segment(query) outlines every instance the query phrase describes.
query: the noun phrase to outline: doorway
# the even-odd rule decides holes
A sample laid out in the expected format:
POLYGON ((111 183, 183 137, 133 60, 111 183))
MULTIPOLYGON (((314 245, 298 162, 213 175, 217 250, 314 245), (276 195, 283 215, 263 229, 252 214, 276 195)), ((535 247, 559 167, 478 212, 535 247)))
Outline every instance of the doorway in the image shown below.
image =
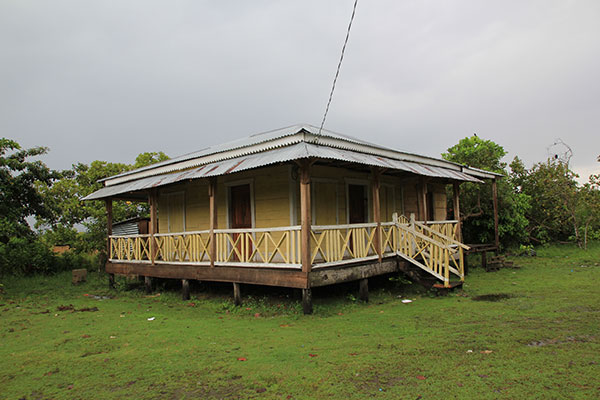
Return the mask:
MULTIPOLYGON (((241 185, 231 186, 229 189, 229 224, 231 229, 248 229, 252 228, 252 208, 250 184, 243 184, 241 185)), ((252 251, 251 245, 248 243, 246 250, 245 258, 247 259, 250 255, 252 251)), ((235 244, 239 253, 242 254, 242 244, 241 241, 235 244)), ((233 235, 233 241, 237 242, 240 234, 235 232, 233 235)), ((240 261, 238 256, 234 252, 233 261, 240 261)))
POLYGON ((367 201, 368 203, 366 185, 354 184, 348 184, 348 222, 351 224, 362 223, 366 223, 368 218, 367 207, 367 201))

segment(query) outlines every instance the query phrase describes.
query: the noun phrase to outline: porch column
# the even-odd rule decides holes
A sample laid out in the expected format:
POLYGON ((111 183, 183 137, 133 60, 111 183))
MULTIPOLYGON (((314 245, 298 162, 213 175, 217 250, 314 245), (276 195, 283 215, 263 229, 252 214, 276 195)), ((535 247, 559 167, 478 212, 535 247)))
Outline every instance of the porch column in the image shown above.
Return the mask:
POLYGON ((150 244, 150 256, 152 265, 154 266, 157 255, 157 248, 154 235, 158 232, 157 209, 157 193, 156 189, 152 189, 148 196, 148 200, 150 208, 150 222, 149 226, 150 244))
MULTIPOLYGON (((108 197, 105 201, 107 220, 107 260, 111 259, 111 241, 110 236, 112 235, 113 215, 113 203, 112 198, 108 197)), ((114 274, 109 274, 109 287, 112 288, 114 287, 114 274)))
POLYGON ((209 180, 208 192, 209 198, 209 245, 210 267, 214 267, 217 254, 216 237, 214 230, 218 228, 217 213, 216 195, 217 191, 217 178, 215 177, 209 180))
POLYGON ((300 195, 301 217, 301 251, 302 271, 307 274, 310 273, 312 265, 311 260, 310 242, 311 220, 311 199, 310 176, 310 160, 301 160, 300 165, 300 195))
POLYGON ((382 260, 382 255, 383 251, 381 243, 381 226, 380 203, 380 177, 381 171, 377 168, 373 168, 372 172, 373 176, 372 192, 373 210, 373 217, 374 221, 377 225, 374 237, 374 245, 378 256, 378 260, 381 264, 382 260))
POLYGON ((453 215, 454 219, 458 221, 457 225, 457 237, 458 241, 462 242, 462 225, 460 217, 460 203, 459 199, 460 195, 460 182, 453 182, 453 215))
POLYGON ((494 233, 495 237, 494 244, 495 242, 496 252, 497 252, 499 248, 499 230, 498 226, 499 222, 498 213, 497 188, 497 182, 495 177, 493 180, 492 178, 492 191, 493 201, 494 223, 494 233))
POLYGON ((302 272, 306 274, 306 288, 302 289, 302 305, 304 314, 312 314, 313 309, 312 304, 312 295, 309 280, 309 275, 312 267, 311 258, 311 251, 310 247, 311 241, 311 199, 310 176, 310 171, 311 159, 299 160, 300 170, 300 191, 301 223, 300 242, 301 250, 302 272))

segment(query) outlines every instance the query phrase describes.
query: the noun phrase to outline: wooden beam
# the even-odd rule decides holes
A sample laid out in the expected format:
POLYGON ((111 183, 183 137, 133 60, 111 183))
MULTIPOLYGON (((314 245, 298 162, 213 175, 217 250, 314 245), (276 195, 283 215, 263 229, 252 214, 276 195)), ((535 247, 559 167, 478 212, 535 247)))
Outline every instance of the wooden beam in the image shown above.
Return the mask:
POLYGON ((495 178, 492 181, 492 191, 493 201, 494 223, 494 241, 497 252, 499 248, 499 231, 498 224, 499 226, 498 210, 497 187, 497 182, 495 178))
POLYGON ((346 282, 354 281, 370 277, 399 271, 399 263, 407 263, 404 261, 398 261, 396 256, 386 259, 381 263, 375 260, 367 263, 363 262, 355 265, 338 267, 330 269, 317 269, 312 272, 310 278, 311 279, 310 286, 315 287, 326 286, 346 282))
POLYGON ((310 175, 310 162, 309 158, 304 160, 300 160, 300 195, 301 217, 301 251, 302 271, 308 275, 310 272, 312 267, 311 260, 311 224, 311 198, 310 175))
POLYGON ((359 299, 365 302, 369 302, 368 283, 368 278, 364 278, 359 281, 359 299))
MULTIPOLYGON (((110 236, 112 235, 113 215, 113 200, 109 196, 105 201, 107 220, 107 259, 110 259, 111 253, 111 241, 110 236)), ((114 288, 114 283, 115 281, 114 274, 109 274, 108 278, 109 282, 109 288, 114 288)))
POLYGON ((458 221, 458 241, 462 242, 462 224, 460 216, 460 182, 453 182, 453 215, 454 219, 458 221))
POLYGON ((426 194, 427 186, 425 179, 421 176, 417 185, 417 195, 418 217, 418 221, 427 221, 427 198, 426 194))
POLYGON ((241 283, 233 282, 234 296, 234 303, 236 306, 240 306, 242 303, 242 298, 240 284, 241 283))
POLYGON ((152 189, 149 194, 148 198, 148 202, 150 207, 150 222, 149 226, 150 244, 150 251, 151 261, 153 265, 156 259, 157 253, 157 249, 155 240, 154 236, 158 231, 157 208, 157 189, 152 189))
POLYGON ((303 312, 305 315, 312 314, 313 310, 312 301, 312 292, 310 288, 306 288, 308 289, 302 289, 302 300, 303 312))
POLYGON ((190 291, 189 280, 187 279, 182 279, 182 298, 184 301, 190 299, 190 291))
POLYGON ((374 245, 376 249, 378 256, 379 263, 381 262, 383 253, 381 243, 381 224, 380 201, 380 177, 381 171, 377 168, 373 168, 372 173, 373 177, 372 190, 373 214, 373 219, 377 224, 374 239, 374 245))
POLYGON ((213 267, 216 259, 216 236, 214 230, 218 228, 216 195, 217 193, 217 177, 213 178, 210 178, 209 183, 208 189, 209 201, 209 227, 210 231, 209 236, 209 246, 210 266, 213 267))
POLYGON ((145 292, 148 294, 152 293, 152 277, 148 276, 146 276, 144 277, 145 287, 145 292))
POLYGON ((221 266, 213 268, 206 266, 171 264, 160 263, 155 265, 150 264, 109 262, 105 265, 108 273, 123 275, 138 275, 158 278, 179 279, 192 279, 202 281, 230 282, 302 289, 307 287, 307 281, 306 274, 299 270, 266 268, 238 267, 221 266))

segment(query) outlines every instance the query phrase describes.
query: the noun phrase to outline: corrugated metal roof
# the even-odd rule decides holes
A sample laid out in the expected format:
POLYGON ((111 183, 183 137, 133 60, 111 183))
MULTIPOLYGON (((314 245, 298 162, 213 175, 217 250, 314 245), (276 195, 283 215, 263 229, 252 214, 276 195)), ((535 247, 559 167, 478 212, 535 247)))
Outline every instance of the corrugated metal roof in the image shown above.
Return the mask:
POLYGON ((210 147, 159 163, 103 179, 107 186, 121 183, 154 175, 158 175, 185 170, 206 164, 258 153, 289 146, 299 143, 311 143, 323 146, 393 158, 446 168, 461 170, 461 165, 441 159, 409 153, 393 149, 327 130, 322 130, 319 134, 319 128, 308 124, 301 124, 254 135, 234 141, 210 147))
POLYGON ((175 172, 156 176, 152 176, 105 187, 87 196, 82 200, 89 200, 105 198, 136 191, 145 190, 191 179, 197 179, 223 175, 289 161, 312 157, 322 159, 334 160, 403 171, 425 176, 473 182, 482 182, 481 180, 462 172, 435 166, 425 165, 409 161, 404 161, 346 150, 307 143, 298 143, 293 145, 259 153, 243 156, 204 165, 181 172, 175 172))

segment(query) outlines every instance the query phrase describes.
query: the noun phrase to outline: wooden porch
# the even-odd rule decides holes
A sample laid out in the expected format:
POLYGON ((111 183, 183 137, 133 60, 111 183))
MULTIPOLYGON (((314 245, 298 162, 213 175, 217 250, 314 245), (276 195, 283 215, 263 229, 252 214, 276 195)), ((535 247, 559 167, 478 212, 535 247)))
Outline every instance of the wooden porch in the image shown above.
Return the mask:
POLYGON ((310 259, 308 270, 304 269, 302 261, 303 247, 301 226, 278 227, 263 229, 220 229, 191 232, 118 236, 112 234, 109 238, 109 261, 106 266, 106 271, 111 274, 132 274, 151 277, 244 283, 307 289, 398 271, 400 263, 410 263, 440 281, 444 287, 450 287, 452 274, 460 281, 464 280, 464 250, 469 248, 458 241, 458 221, 421 222, 404 218, 396 218, 392 222, 322 226, 311 226, 309 231, 308 252, 310 259))

